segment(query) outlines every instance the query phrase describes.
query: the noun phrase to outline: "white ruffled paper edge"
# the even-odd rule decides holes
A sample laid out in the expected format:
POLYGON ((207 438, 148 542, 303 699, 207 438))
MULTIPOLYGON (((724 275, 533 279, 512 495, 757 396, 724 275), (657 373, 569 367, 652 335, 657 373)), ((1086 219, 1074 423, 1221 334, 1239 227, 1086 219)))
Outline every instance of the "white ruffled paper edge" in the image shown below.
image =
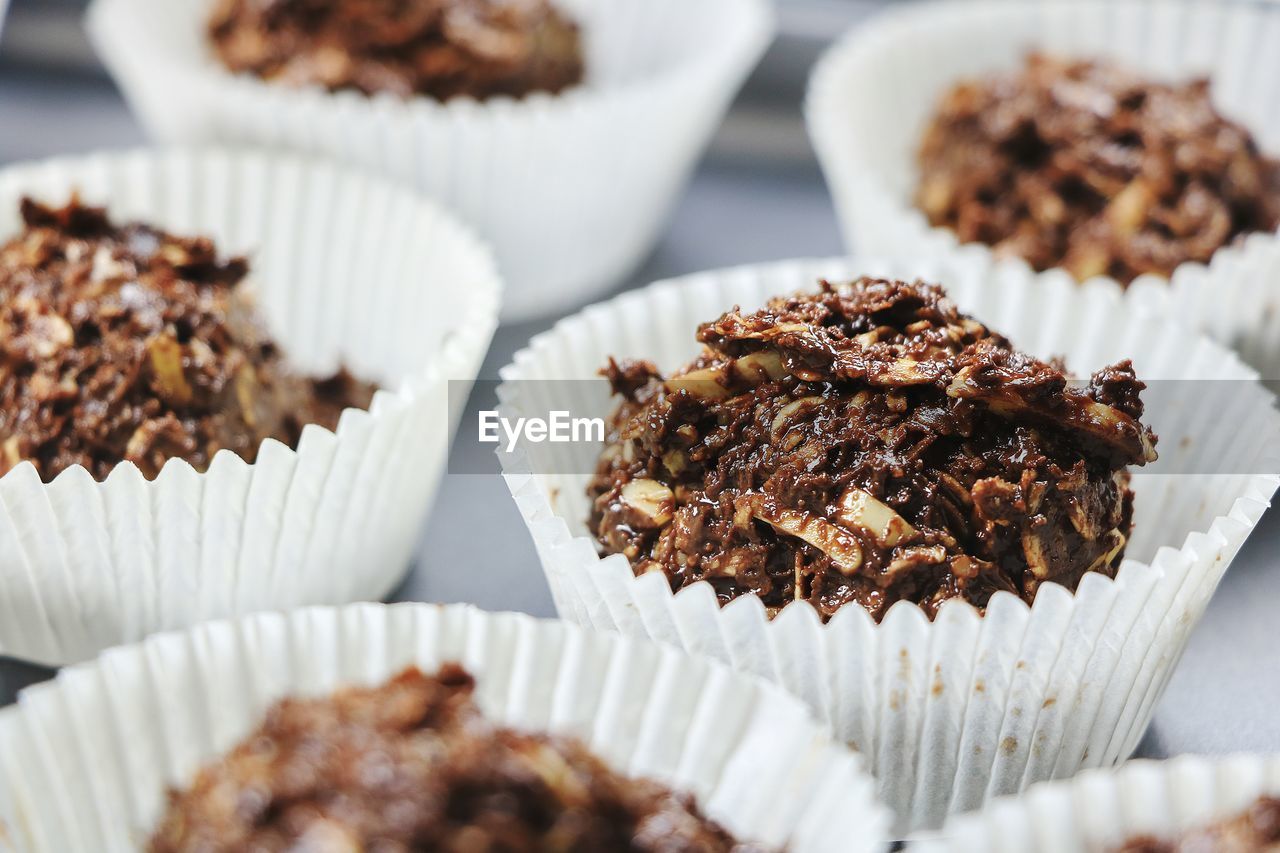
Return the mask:
POLYGON ((492 243, 509 286, 501 315, 508 322, 561 312, 607 290, 637 266, 652 246, 690 172, 739 87, 772 38, 774 12, 767 0, 565 0, 567 11, 582 24, 586 42, 588 84, 555 96, 540 93, 521 99, 435 101, 285 87, 227 73, 211 55, 201 33, 208 0, 94 0, 86 24, 98 52, 149 131, 160 140, 187 142, 228 141, 270 145, 322 154, 384 174, 439 199, 492 243))
POLYGON ((1132 837, 1148 835, 1165 840, 1237 815, 1262 796, 1280 794, 1280 756, 1243 754, 1224 757, 1181 756, 1167 761, 1133 761, 1113 771, 1090 771, 1068 781, 1034 786, 1020 797, 997 799, 984 810, 952 818, 940 832, 908 847, 912 853, 1098 853, 1114 850, 1132 837))
MULTIPOLYGON (((533 538, 561 616, 579 624, 662 640, 766 677, 802 697, 838 736, 863 751, 880 783, 880 797, 898 813, 898 833, 938 825, 949 812, 975 808, 991 796, 1017 791, 1026 784, 1124 760, 1135 749, 1182 648, 1234 554, 1260 518, 1280 480, 1275 475, 1135 476, 1138 519, 1129 554, 1116 580, 1090 574, 1074 596, 1055 584, 1042 589, 1033 608, 1008 593, 995 596, 983 617, 965 602, 950 602, 932 623, 915 604, 898 603, 877 626, 862 609, 849 606, 824 626, 811 606, 795 603, 770 622, 757 598, 745 596, 721 608, 707 583, 694 584, 674 596, 661 575, 634 576, 621 554, 601 559, 586 529, 585 476, 549 476, 529 454, 506 459, 508 484, 533 538)), ((1241 385, 1209 386, 1229 397, 1206 405, 1198 384, 1178 385, 1185 422, 1159 425, 1167 465, 1184 463, 1200 444, 1235 459, 1242 446, 1251 460, 1270 452, 1278 424, 1271 397, 1251 381, 1256 375, 1227 351, 1162 319, 1137 312, 1106 288, 1076 286, 1065 274, 1028 275, 1022 268, 970 261, 798 261, 713 272, 661 283, 592 307, 533 340, 503 371, 499 397, 513 416, 545 411, 548 401, 525 398, 556 393, 536 380, 589 377, 608 355, 654 359, 662 369, 677 366, 695 354, 694 328, 732 305, 759 306, 767 297, 865 273, 944 282, 960 306, 1038 355, 1065 354, 1069 367, 1081 374, 1131 353, 1142 378, 1235 378, 1241 385), (1203 435, 1205 418, 1252 425, 1203 435)), ((590 404, 552 405, 585 415, 590 404)))
MULTIPOLYGON (((962 244, 949 229, 931 227, 910 200, 917 178, 915 156, 927 117, 942 92, 959 78, 1014 66, 1029 47, 1040 47, 1069 56, 1107 57, 1157 76, 1175 79, 1209 75, 1216 105, 1254 132, 1263 150, 1280 156, 1280 53, 1269 48, 1280 36, 1280 6, 1268 3, 1202 3, 1126 0, 1028 0, 1019 4, 985 0, 917 3, 881 14, 848 33, 820 61, 812 74, 806 105, 808 127, 835 202, 847 246, 862 253, 993 256, 988 246, 977 243, 962 244)), ((1236 349, 1268 379, 1280 376, 1280 234, 1253 234, 1241 244, 1219 249, 1208 264, 1181 264, 1170 279, 1146 274, 1130 287, 1144 302, 1192 324, 1236 349)), ((1091 283, 1120 291, 1116 281, 1100 276, 1091 283)))
POLYGON ((130 463, 121 464, 101 483, 77 466, 44 485, 29 462, 0 477, 0 653, 52 665, 82 660, 107 647, 207 619, 275 608, 376 599, 388 593, 408 569, 422 520, 444 468, 449 431, 448 380, 473 381, 495 327, 500 286, 489 251, 448 215, 413 194, 317 160, 248 151, 144 150, 46 161, 0 169, 0 235, 17 233, 17 198, 26 193, 59 205, 76 189, 87 203, 104 203, 116 221, 143 220, 181 233, 211 235, 224 255, 248 252, 258 308, 292 365, 322 376, 342 363, 383 385, 368 411, 347 409, 335 431, 308 425, 296 450, 269 439, 252 465, 223 450, 204 474, 174 459, 150 482, 130 463))
POLYGON ((20 851, 123 851, 140 849, 164 808, 166 788, 188 783, 196 770, 250 733, 271 703, 286 695, 324 695, 345 684, 377 684, 411 664, 431 673, 445 662, 458 661, 478 678, 477 700, 492 719, 519 728, 577 735, 616 769, 630 776, 655 778, 696 795, 708 814, 742 837, 804 852, 882 850, 888 819, 857 756, 832 742, 799 702, 768 684, 659 646, 514 614, 486 614, 467 606, 408 605, 319 608, 206 624, 191 631, 154 636, 138 646, 111 649, 96 662, 64 670, 53 683, 25 690, 17 705, 0 713, 0 849, 20 851))

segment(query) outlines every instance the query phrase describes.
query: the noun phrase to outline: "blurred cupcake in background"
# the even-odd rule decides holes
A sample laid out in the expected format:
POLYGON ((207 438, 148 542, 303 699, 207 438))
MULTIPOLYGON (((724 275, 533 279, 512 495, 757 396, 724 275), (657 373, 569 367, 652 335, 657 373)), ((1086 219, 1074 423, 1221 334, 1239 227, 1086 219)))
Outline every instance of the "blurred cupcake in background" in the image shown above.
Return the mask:
POLYGON ((143 0, 95 0, 87 24, 100 54, 149 131, 161 141, 236 141, 324 154, 381 173, 425 192, 453 209, 493 244, 509 286, 502 316, 509 321, 562 311, 617 284, 653 246, 667 213, 734 94, 771 39, 772 11, 765 0, 573 0, 553 4, 547 0, 417 0, 407 3, 355 0, 336 3, 181 0, 158 7, 143 0))
POLYGON ((246 258, 222 256, 211 239, 175 235, 144 222, 114 223, 107 208, 86 206, 74 196, 59 208, 25 197, 19 202, 24 229, 0 247, 0 327, 6 359, 0 366, 0 418, 5 436, 0 475, 28 461, 46 484, 71 467, 81 467, 101 481, 120 463, 130 462, 148 479, 154 479, 170 459, 179 459, 204 472, 218 452, 229 450, 251 464, 267 438, 295 447, 308 423, 334 430, 345 408, 367 409, 377 387, 353 378, 345 369, 325 378, 297 376, 260 322, 246 280, 251 270, 246 258))
POLYGON ((1182 262, 1208 263, 1215 252, 1248 234, 1275 231, 1280 225, 1280 161, 1263 155, 1247 129, 1224 118, 1212 105, 1207 78, 1174 84, 1156 82, 1111 62, 1072 60, 1032 52, 1018 70, 962 81, 943 95, 924 134, 918 158, 921 176, 914 199, 932 225, 952 229, 961 243, 978 242, 991 246, 994 256, 1023 258, 1037 271, 1061 266, 1080 281, 1106 275, 1126 286, 1141 274, 1168 278, 1182 262))
POLYGON ((832 740, 799 702, 775 687, 672 649, 515 614, 486 614, 467 606, 357 605, 255 615, 238 621, 210 623, 107 652, 96 662, 66 669, 53 682, 31 688, 0 714, 0 746, 11 760, 0 767, 0 815, 16 848, 31 853, 82 849, 171 851, 270 850, 578 850, 642 852, 787 850, 802 853, 872 853, 885 849, 888 818, 857 755, 832 740))
POLYGON ((450 433, 448 382, 473 380, 496 324, 500 286, 491 255, 469 232, 417 195, 322 162, 256 151, 172 151, 92 155, 0 169, 0 322, 6 356, 0 368, 0 526, 7 544, 0 559, 0 653, 52 665, 81 660, 110 645, 207 619, 264 609, 381 598, 409 569, 420 527, 445 465, 450 433))
POLYGON ((208 28, 213 49, 220 62, 232 73, 248 73, 267 81, 299 86, 320 86, 331 91, 354 90, 370 95, 386 92, 407 98, 418 95, 442 101, 461 96, 481 100, 499 96, 522 97, 534 92, 558 93, 582 82, 585 63, 578 26, 544 0, 523 0, 519 3, 465 0, 423 2, 279 0, 265 4, 251 0, 220 0, 211 13, 208 28))
POLYGON ((1220 757, 1180 756, 1167 761, 1135 761, 1113 771, 1089 771, 1067 781, 1035 785, 1020 797, 998 799, 980 811, 951 818, 940 832, 907 847, 915 853, 985 853, 996 850, 1029 853, 1267 853, 1280 847, 1280 759, 1275 755, 1239 755, 1220 757))
POLYGON ((808 123, 849 244, 865 252, 951 254, 1021 260, 1037 270, 1063 269, 1079 281, 1104 278, 1152 307, 1175 314, 1242 352, 1265 375, 1280 367, 1276 248, 1280 216, 1280 103, 1273 88, 1280 66, 1264 35, 1280 31, 1280 10, 1268 4, 1094 2, 970 0, 891 10, 844 37, 814 69, 807 101, 808 123))

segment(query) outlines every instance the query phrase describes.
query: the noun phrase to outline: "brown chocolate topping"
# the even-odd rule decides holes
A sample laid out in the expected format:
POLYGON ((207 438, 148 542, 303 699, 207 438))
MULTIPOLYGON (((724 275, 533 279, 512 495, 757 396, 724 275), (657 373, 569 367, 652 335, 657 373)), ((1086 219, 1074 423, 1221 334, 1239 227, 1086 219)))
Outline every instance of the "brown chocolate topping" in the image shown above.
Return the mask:
POLYGON ((1207 262, 1215 251, 1245 233, 1275 230, 1280 223, 1280 161, 1262 156, 1248 130, 1215 112, 1205 79, 1176 85, 1148 81, 1110 63, 1068 61, 1032 53, 1019 71, 959 83, 943 97, 923 138, 920 154, 921 181, 915 199, 933 225, 954 229, 961 241, 991 244, 999 254, 1025 258, 1037 271, 1063 266, 1080 280, 1104 273, 1126 284, 1145 272, 1168 276, 1184 261, 1207 262))
POLYGON ((447 665, 431 678, 412 668, 379 687, 346 689, 324 699, 285 699, 270 710, 263 725, 220 761, 202 770, 188 789, 171 794, 169 807, 148 847, 154 853, 185 851, 386 850, 594 851, 628 853, 750 851, 701 814, 693 799, 650 781, 625 778, 610 770, 575 738, 519 733, 486 721, 472 698, 474 680, 458 666, 447 665))
POLYGON ((292 375, 275 345, 255 323, 250 300, 240 284, 249 270, 244 258, 220 259, 209 239, 178 237, 143 224, 113 225, 103 210, 72 202, 57 210, 26 199, 21 203, 26 229, 0 249, 0 474, 29 459, 46 482, 74 465, 83 465, 96 478, 104 478, 121 461, 131 461, 152 478, 169 458, 181 458, 203 471, 219 448, 232 450, 251 463, 267 437, 295 446, 306 423, 334 427, 344 407, 367 407, 374 389, 343 372, 322 381, 292 375))
POLYGON ((824 282, 819 293, 778 298, 751 315, 735 309, 697 331, 705 350, 691 365, 664 380, 649 363, 610 363, 605 372, 624 401, 612 417, 607 446, 589 490, 594 506, 591 523, 605 552, 626 554, 637 573, 663 571, 675 590, 702 579, 711 583, 723 602, 748 592, 758 595, 772 614, 793 600, 809 600, 825 619, 847 603, 859 603, 878 619, 897 600, 916 601, 932 616, 943 601, 960 596, 983 608, 993 593, 1004 589, 1031 601, 1042 583, 1052 581, 1074 589, 1085 572, 1116 573, 1131 526, 1132 500, 1126 467, 1155 460, 1155 437, 1142 423, 1141 388, 1128 361, 1101 370, 1087 386, 1069 383, 1060 368, 1015 351, 1006 339, 959 312, 937 285, 865 279, 841 286, 824 282))
POLYGON ((292 85, 320 85, 330 90, 353 89, 369 94, 383 91, 402 96, 423 95, 442 100, 464 95, 480 99, 501 95, 520 96, 536 91, 557 93, 582 81, 583 73, 582 49, 577 27, 546 0, 233 0, 220 0, 209 21, 209 34, 216 54, 229 69, 292 85))
POLYGON ((1262 797, 1244 812, 1234 817, 1185 834, 1175 840, 1162 840, 1148 836, 1134 838, 1118 849, 1116 853, 1280 853, 1280 798, 1262 797))

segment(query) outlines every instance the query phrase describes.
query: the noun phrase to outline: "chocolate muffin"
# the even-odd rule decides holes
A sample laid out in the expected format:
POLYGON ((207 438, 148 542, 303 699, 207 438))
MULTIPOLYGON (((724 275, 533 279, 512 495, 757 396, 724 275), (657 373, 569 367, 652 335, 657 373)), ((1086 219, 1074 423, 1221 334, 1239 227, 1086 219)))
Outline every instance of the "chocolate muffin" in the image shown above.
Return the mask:
POLYGON ((610 418, 605 448, 588 490, 594 506, 590 523, 605 554, 625 554, 636 573, 661 572, 675 590, 700 580, 710 583, 723 603, 743 594, 757 594, 772 615, 793 601, 809 601, 824 619, 853 602, 878 619, 897 601, 917 602, 931 617, 947 599, 962 598, 981 608, 1001 589, 1031 601, 1042 584, 1053 581, 1073 590, 1087 572, 1115 575, 1131 528, 1133 498, 1126 467, 1155 460, 1155 436, 1142 423, 1141 384, 1128 361, 1103 369, 1086 384, 1070 384, 1061 367, 1020 353, 1002 336, 958 311, 938 285, 866 278, 840 285, 824 282, 818 292, 777 298, 755 314, 735 309, 697 330, 704 351, 689 366, 665 378, 651 362, 610 363, 605 372, 623 401, 610 418))
POLYGON ((1117 849, 1116 853, 1280 853, 1280 797, 1262 797, 1241 814, 1198 830, 1191 831, 1174 840, 1162 840, 1147 836, 1133 839, 1117 849))
POLYGON ((486 721, 473 699, 474 680, 458 666, 447 665, 431 678, 411 668, 380 687, 346 689, 324 699, 286 699, 270 710, 263 725, 218 762, 202 770, 188 789, 174 793, 148 848, 154 853, 299 850, 592 851, 623 853, 750 850, 701 814, 693 800, 653 782, 620 777, 574 738, 522 733, 486 721))
POLYGON ((104 478, 120 461, 134 462, 149 479, 171 458, 183 459, 203 471, 219 449, 229 449, 252 463, 261 443, 270 437, 295 446, 306 423, 334 427, 344 407, 367 407, 374 389, 344 373, 316 381, 292 373, 277 347, 256 322, 244 282, 249 267, 243 258, 221 259, 210 239, 179 237, 142 223, 115 225, 103 209, 84 206, 74 199, 58 210, 25 198, 20 205, 26 229, 0 248, 0 474, 25 460, 32 462, 46 483, 71 466, 82 465, 96 478, 104 478))
POLYGON ((1184 261, 1207 262, 1215 251, 1248 232, 1273 231, 1280 225, 1280 161, 1262 155, 1247 129, 1221 116, 1211 104, 1207 79, 1177 84, 1153 82, 1110 63, 1066 60, 1032 53, 1019 70, 960 83, 943 96, 925 132, 919 154, 920 178, 915 200, 933 225, 952 229, 961 241, 992 245, 998 254, 1025 258, 1037 271, 1062 266, 1080 280, 1105 274, 1126 285, 1145 272, 1167 277, 1184 261))
POLYGON ((332 91, 350 89, 369 94, 387 92, 405 97, 421 94, 441 101, 461 95, 481 99, 502 95, 517 97, 536 91, 557 93, 583 80, 583 52, 577 26, 545 0, 220 0, 214 9, 207 29, 216 55, 228 69, 287 84, 322 86, 332 91))

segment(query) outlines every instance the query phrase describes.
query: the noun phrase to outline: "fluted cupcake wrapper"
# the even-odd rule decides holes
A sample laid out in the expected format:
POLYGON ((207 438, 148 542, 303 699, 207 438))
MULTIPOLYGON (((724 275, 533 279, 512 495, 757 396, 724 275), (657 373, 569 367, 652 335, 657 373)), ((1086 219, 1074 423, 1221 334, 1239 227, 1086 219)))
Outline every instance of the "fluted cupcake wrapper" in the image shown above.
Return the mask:
POLYGON ((459 662, 477 678, 476 699, 489 719, 522 729, 576 735, 620 773, 655 779, 696 796, 708 814, 740 837, 794 850, 867 852, 883 850, 888 814, 876 801, 859 757, 830 739, 801 703, 771 685, 651 643, 591 633, 576 627, 514 614, 486 614, 467 606, 355 605, 337 609, 317 608, 202 625, 188 632, 157 635, 136 646, 112 649, 95 662, 64 670, 54 683, 25 690, 16 706, 0 712, 0 825, 8 828, 0 844, 18 851, 139 850, 163 811, 167 787, 188 784, 196 771, 254 730, 269 705, 287 695, 323 696, 344 685, 380 683, 409 665, 433 673, 442 663, 459 662))
POLYGON ((208 0, 94 0, 87 26, 98 51, 149 131, 162 141, 229 141, 269 145, 322 154, 373 170, 415 187, 444 202, 493 245, 509 287, 503 305, 503 320, 524 319, 573 307, 609 288, 638 264, 655 242, 665 217, 732 98, 772 36, 772 11, 766 0, 566 0, 564 10, 582 25, 587 84, 561 94, 446 102, 294 88, 229 74, 216 62, 203 36, 208 0))
MULTIPOLYGON (((1069 57, 1109 59, 1161 79, 1185 80, 1208 75, 1214 104, 1229 118, 1242 122, 1253 134, 1263 152, 1280 157, 1280 54, 1270 48, 1280 36, 1280 6, 1268 3, 1223 3, 1171 0, 964 0, 915 4, 881 14, 844 36, 814 68, 806 103, 808 126, 839 215, 847 247, 860 253, 992 257, 991 248, 979 243, 960 244, 950 229, 932 227, 912 202, 919 175, 917 152, 927 120, 945 90, 963 78, 1015 67, 1028 50, 1037 49, 1069 57)), ((1268 379, 1280 377, 1280 284, 1275 257, 1280 251, 1280 234, 1264 232, 1217 251, 1209 264, 1185 262, 1170 277, 1143 275, 1131 286, 1144 300, 1236 348, 1268 379)), ((1115 281, 1099 277, 1093 284, 1119 290, 1115 281)))
POLYGON ((115 221, 141 220, 181 234, 210 236, 224 255, 247 254, 257 307, 291 367, 324 376, 342 364, 381 387, 368 410, 345 410, 335 431, 307 425, 296 450, 269 439, 250 465, 228 450, 218 453, 205 473, 173 459, 149 482, 132 463, 121 463, 100 483, 78 465, 45 485, 29 462, 0 477, 0 653, 49 664, 72 662, 155 631, 263 609, 380 598, 408 569, 423 517, 443 471, 450 434, 447 381, 474 379, 496 323, 500 286, 489 251, 451 218, 413 194, 318 161, 246 151, 177 150, 112 153, 12 167, 0 171, 0 238, 19 231, 18 202, 23 195, 62 205, 74 191, 88 204, 104 204, 115 221))
POLYGON ((1019 797, 997 799, 981 811, 951 818, 942 830, 908 847, 914 853, 1108 853, 1140 835, 1166 840, 1240 814, 1260 797, 1280 795, 1280 756, 1243 754, 1224 757, 1181 756, 1167 761, 1135 761, 1115 770, 1092 770, 1070 780, 1036 785, 1019 797))
POLYGON ((503 372, 499 396, 511 417, 575 407, 546 399, 582 384, 545 381, 588 377, 611 356, 650 359, 667 371, 687 362, 697 351, 694 330, 737 303, 750 310, 770 297, 812 287, 820 276, 843 281, 865 273, 942 282, 961 308, 1041 358, 1063 353, 1070 368, 1082 374, 1131 355, 1139 376, 1149 380, 1223 380, 1165 384, 1178 399, 1160 406, 1161 462, 1134 477, 1136 521, 1125 562, 1115 580, 1088 574, 1074 595, 1053 583, 1042 588, 1032 607, 1006 592, 993 597, 984 616, 962 600, 947 603, 933 622, 914 603, 897 603, 877 625, 861 607, 847 606, 825 625, 808 603, 792 603, 771 621, 757 597, 744 596, 721 608, 709 584, 697 582, 674 595, 660 573, 635 577, 623 555, 600 558, 587 526, 586 475, 548 467, 547 457, 518 452, 506 460, 508 483, 532 535, 561 616, 581 624, 665 641, 774 680, 804 699, 837 735, 865 754, 902 832, 937 825, 947 813, 976 807, 990 796, 1017 791, 1030 782, 1072 774, 1081 768, 1114 764, 1132 753, 1188 637, 1228 564, 1263 512, 1278 482, 1270 454, 1277 434, 1277 414, 1249 368, 1208 339, 1136 309, 1105 288, 1079 288, 1063 275, 1032 276, 1021 268, 969 261, 852 261, 785 263, 712 272, 654 285, 590 308, 535 339, 503 372), (1216 474, 1190 463, 1196 455, 1248 460, 1216 474))

